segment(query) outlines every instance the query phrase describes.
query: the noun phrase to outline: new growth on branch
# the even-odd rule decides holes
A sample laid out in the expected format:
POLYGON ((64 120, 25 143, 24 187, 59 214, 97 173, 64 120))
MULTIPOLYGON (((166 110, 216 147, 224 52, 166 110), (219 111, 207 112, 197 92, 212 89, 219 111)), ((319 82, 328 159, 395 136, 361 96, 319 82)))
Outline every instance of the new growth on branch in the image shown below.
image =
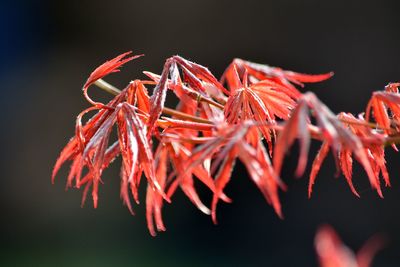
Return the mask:
POLYGON ((54 167, 52 175, 53 182, 61 166, 68 161, 72 161, 67 181, 67 187, 83 188, 82 206, 90 190, 95 208, 97 207, 99 187, 102 183, 102 173, 117 156, 122 156, 120 197, 133 215, 131 199, 139 203, 138 186, 143 179, 148 184, 145 198, 147 225, 151 235, 156 235, 156 231, 165 231, 162 215, 162 208, 165 202, 170 202, 179 187, 194 205, 217 222, 216 209, 219 201, 230 202, 230 198, 224 193, 224 188, 234 176, 233 172, 236 161, 241 161, 246 168, 250 178, 260 190, 279 217, 283 217, 278 191, 286 189, 285 183, 279 178, 285 154, 296 139, 300 141, 300 152, 296 175, 301 176, 306 168, 311 139, 323 143, 312 164, 308 193, 310 197, 319 169, 330 151, 354 195, 360 196, 352 182, 352 166, 354 159, 363 166, 372 188, 382 197, 381 178, 386 186, 390 184, 385 158, 385 149, 391 147, 397 150, 396 145, 400 140, 400 95, 398 91, 399 83, 388 84, 383 91, 373 93, 365 111, 357 115, 344 112, 335 114, 311 92, 303 93, 297 89, 307 83, 321 82, 331 77, 333 73, 315 75, 303 74, 235 58, 219 80, 205 67, 178 56, 167 58, 161 76, 144 70, 147 79, 135 79, 121 91, 101 79, 108 75, 118 71, 122 65, 141 56, 128 52, 106 62, 94 70, 83 87, 83 94, 91 106, 77 115, 75 134, 63 149, 54 167), (93 84, 115 96, 109 103, 103 103, 92 100, 88 93, 93 84), (197 179, 209 188, 213 194, 210 207, 206 206, 197 194, 193 179, 197 179), (174 94, 180 100, 176 107, 165 107, 168 94, 174 94), (109 140, 114 127, 118 134, 117 140, 109 140), (89 112, 95 114, 84 123, 82 118, 89 112))

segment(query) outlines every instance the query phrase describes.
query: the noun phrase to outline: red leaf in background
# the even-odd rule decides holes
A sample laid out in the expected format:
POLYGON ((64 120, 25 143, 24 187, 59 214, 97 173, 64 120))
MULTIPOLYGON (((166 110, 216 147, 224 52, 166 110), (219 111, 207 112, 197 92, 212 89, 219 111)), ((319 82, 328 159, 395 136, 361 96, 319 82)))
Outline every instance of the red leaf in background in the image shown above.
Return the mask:
POLYGON ((382 247, 384 242, 382 238, 378 236, 372 238, 361 248, 357 254, 352 251, 344 244, 342 242, 332 227, 326 225, 319 228, 315 238, 315 248, 318 256, 320 267, 367 267, 371 266, 372 260, 375 255, 382 247))

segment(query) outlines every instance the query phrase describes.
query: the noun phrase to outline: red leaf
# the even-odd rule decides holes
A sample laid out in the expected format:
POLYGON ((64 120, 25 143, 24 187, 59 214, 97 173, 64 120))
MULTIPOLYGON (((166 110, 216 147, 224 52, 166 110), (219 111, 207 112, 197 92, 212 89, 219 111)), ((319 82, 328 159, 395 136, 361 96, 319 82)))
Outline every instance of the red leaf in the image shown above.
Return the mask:
POLYGON ((314 82, 319 82, 328 79, 333 76, 333 72, 322 74, 314 75, 297 73, 295 72, 283 70, 279 68, 268 66, 269 65, 260 64, 236 58, 232 62, 223 75, 221 79, 222 83, 226 80, 231 85, 230 75, 231 76, 233 66, 236 65, 240 76, 244 75, 245 70, 249 72, 251 83, 256 83, 257 81, 266 80, 277 83, 287 88, 289 97, 297 98, 301 96, 301 94, 291 83, 291 82, 298 85, 303 86, 303 82, 309 83, 314 82))
MULTIPOLYGON (((165 231, 166 229, 163 222, 161 211, 163 204, 163 200, 162 195, 159 194, 150 187, 147 187, 146 204, 146 213, 147 225, 151 235, 154 236, 156 235, 155 227, 153 226, 155 221, 157 231, 165 231)), ((156 160, 156 174, 157 180, 163 190, 165 190, 166 183, 167 179, 167 170, 168 150, 165 145, 160 145, 157 151, 155 156, 156 160)))
POLYGON ((312 193, 312 189, 316 179, 316 177, 325 158, 326 158, 327 154, 329 151, 329 144, 325 142, 324 142, 316 156, 312 165, 312 167, 310 175, 308 190, 308 197, 310 198, 312 193))
MULTIPOLYGON (((127 103, 123 103, 120 107, 118 119, 119 119, 119 125, 122 124, 122 125, 126 124, 126 128, 122 128, 121 131, 126 131, 127 137, 130 141, 128 142, 137 142, 138 155, 140 162, 141 168, 142 166, 144 172, 151 187, 159 193, 168 201, 169 201, 162 189, 155 176, 154 161, 152 152, 151 147, 148 140, 145 126, 135 112, 135 107, 127 103)), ((128 154, 122 153, 122 155, 133 155, 132 146, 126 146, 128 154)), ((124 146, 120 148, 123 149, 124 146)))
POLYGON ((339 155, 338 156, 340 165, 342 172, 346 179, 352 192, 358 197, 360 197, 358 193, 354 187, 352 181, 352 164, 353 160, 352 159, 352 155, 350 151, 345 149, 342 149, 339 153, 339 155))
POLYGON ((371 108, 372 108, 374 118, 378 125, 382 126, 387 134, 390 134, 390 130, 389 130, 391 125, 389 115, 386 107, 382 101, 379 101, 379 99, 373 96, 368 104, 368 106, 366 112, 366 120, 368 121, 370 120, 371 108))
POLYGON ((294 109, 290 118, 284 125, 283 129, 278 136, 278 138, 274 150, 273 156, 274 167, 277 173, 280 174, 282 166, 284 156, 289 147, 291 146, 296 138, 300 138, 300 155, 298 165, 296 172, 296 176, 301 176, 305 169, 307 162, 308 153, 310 142, 310 136, 308 126, 308 113, 307 104, 305 100, 300 100, 296 108, 294 109))
POLYGON ((217 172, 216 187, 212 204, 212 216, 214 221, 216 221, 216 206, 218 198, 224 199, 222 191, 225 186, 230 179, 231 169, 234 163, 237 158, 243 162, 247 169, 252 180, 262 192, 267 200, 274 208, 278 215, 282 217, 278 193, 278 188, 284 186, 275 173, 270 162, 268 155, 259 139, 253 140, 252 136, 259 136, 256 127, 251 128, 251 123, 244 122, 233 127, 225 124, 218 126, 218 134, 214 135, 210 140, 193 149, 191 154, 185 162, 185 169, 179 172, 182 177, 202 165, 206 159, 213 158, 211 174, 217 172), (229 158, 228 162, 224 159, 229 158))
POLYGON ((366 120, 369 121, 371 116, 371 108, 373 111, 373 115, 378 125, 381 126, 386 134, 391 134, 390 128, 393 121, 394 126, 396 131, 400 130, 399 124, 400 114, 400 94, 398 93, 397 84, 391 84, 386 87, 386 92, 374 92, 373 96, 368 104, 366 112, 366 120), (388 110, 392 114, 392 120, 388 114, 388 110))
POLYGON ((233 156, 235 155, 229 155, 229 156, 225 158, 223 162, 215 179, 215 188, 216 186, 215 192, 213 196, 211 208, 211 213, 213 222, 217 225, 216 212, 217 204, 223 193, 223 190, 230 180, 235 163, 235 159, 233 156))
POLYGON ((149 117, 147 122, 148 130, 148 134, 147 132, 148 138, 149 138, 152 133, 155 126, 156 121, 160 116, 165 103, 166 96, 167 92, 167 83, 170 65, 170 61, 167 61, 164 66, 164 67, 160 80, 154 89, 153 94, 150 100, 151 104, 150 106, 149 117))
MULTIPOLYGON (((74 160, 69 176, 67 185, 71 184, 73 178, 77 176, 78 166, 78 162, 80 163, 80 159, 77 161, 77 157, 80 157, 83 150, 84 145, 89 141, 101 126, 104 122, 113 112, 112 110, 108 109, 100 109, 83 127, 81 121, 83 115, 90 111, 97 109, 97 107, 91 107, 81 112, 77 117, 76 124, 76 134, 69 142, 65 147, 60 154, 59 158, 57 160, 52 173, 52 182, 54 183, 55 176, 63 164, 68 160, 74 160)), ((107 104, 107 106, 115 108, 119 103, 123 101, 126 96, 126 91, 123 91, 107 104)), ((77 187, 79 187, 79 179, 76 180, 77 187)))
POLYGON ((148 92, 146 88, 140 80, 134 80, 136 81, 132 81, 128 87, 127 92, 127 102, 132 105, 137 106, 138 109, 148 114, 150 111, 150 99, 148 95, 148 92))
POLYGON ((283 218, 278 192, 280 180, 273 168, 268 156, 266 152, 262 149, 262 145, 259 145, 256 149, 246 144, 242 144, 240 148, 238 156, 239 158, 244 164, 251 178, 263 194, 266 199, 268 203, 272 205, 275 211, 280 218, 283 218))
MULTIPOLYGON (((311 74, 306 74, 298 73, 290 71, 283 71, 285 78, 294 83, 300 84, 303 83, 314 83, 323 81, 328 79, 332 77, 334 75, 333 71, 328 73, 315 75, 311 74)), ((278 69, 274 69, 277 71, 280 71, 279 67, 278 69)))
POLYGON ((91 74, 84 85, 83 88, 84 95, 87 100, 93 105, 98 106, 98 105, 103 106, 103 104, 98 102, 93 101, 88 95, 87 92, 88 88, 95 82, 111 73, 118 72, 120 71, 119 68, 126 63, 132 60, 140 57, 144 55, 135 55, 130 57, 124 58, 129 55, 133 52, 131 51, 124 53, 108 61, 107 61, 95 69, 91 74))
MULTIPOLYGON (((374 132, 369 132, 359 137, 358 132, 354 132, 346 126, 312 93, 306 93, 299 102, 291 117, 287 122, 281 132, 275 147, 274 156, 274 166, 278 173, 280 172, 284 153, 291 145, 296 137, 299 137, 301 141, 301 147, 298 168, 296 174, 300 175, 303 173, 306 163, 310 137, 309 132, 311 127, 307 122, 311 120, 308 117, 308 108, 313 110, 312 114, 316 119, 319 128, 316 133, 332 148, 335 156, 338 160, 349 184, 353 192, 358 195, 353 186, 351 180, 351 173, 349 166, 348 157, 339 159, 338 153, 349 153, 353 153, 364 168, 367 174, 372 187, 377 190, 378 194, 382 197, 379 178, 374 170, 368 157, 369 151, 365 149, 360 137, 374 136, 374 132)), ((310 180, 309 195, 315 179, 315 173, 319 170, 320 160, 318 160, 311 175, 310 180)), ((366 127, 366 122, 357 122, 357 124, 364 128, 366 127)))
POLYGON ((224 93, 228 95, 230 94, 206 67, 200 65, 185 59, 179 56, 174 56, 172 59, 182 68, 185 75, 189 78, 192 85, 198 85, 193 89, 199 89, 205 91, 204 85, 200 82, 200 80, 204 82, 208 83, 214 86, 224 93))
POLYGON ((169 152, 171 160, 176 171, 177 175, 176 179, 170 187, 168 191, 168 196, 170 196, 174 193, 177 186, 179 185, 183 191, 195 206, 205 214, 210 214, 210 210, 203 204, 195 190, 192 176, 194 175, 202 182, 213 192, 215 191, 215 186, 213 180, 201 165, 194 168, 188 167, 190 160, 191 156, 189 150, 187 150, 182 146, 175 143, 169 145, 169 152))

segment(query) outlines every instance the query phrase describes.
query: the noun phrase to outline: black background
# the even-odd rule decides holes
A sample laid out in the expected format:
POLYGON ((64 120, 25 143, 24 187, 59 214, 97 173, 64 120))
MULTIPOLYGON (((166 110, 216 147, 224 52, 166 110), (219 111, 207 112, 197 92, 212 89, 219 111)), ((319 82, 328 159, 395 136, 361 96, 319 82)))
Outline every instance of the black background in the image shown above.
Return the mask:
MULTIPOLYGON (((398 154, 388 150, 388 163, 393 186, 384 190, 385 199, 380 199, 370 187, 366 175, 359 166, 354 169, 354 182, 361 195, 361 200, 352 195, 342 175, 336 179, 332 157, 324 164, 317 181, 312 199, 307 200, 307 174, 301 179, 294 178, 296 148, 287 159, 282 176, 290 190, 281 194, 285 220, 279 219, 246 175, 243 166, 238 166, 227 192, 235 201, 230 205, 221 204, 218 211, 219 225, 213 225, 209 217, 202 214, 179 192, 164 210, 167 232, 152 238, 146 230, 143 203, 135 209, 137 215, 132 217, 119 200, 118 160, 104 175, 105 185, 101 187, 99 208, 95 211, 90 203, 80 209, 81 191, 64 189, 67 166, 62 170, 55 185, 51 185, 50 178, 52 167, 61 149, 73 133, 75 116, 88 105, 81 95, 81 87, 92 70, 107 59, 129 50, 147 55, 143 58, 125 66, 122 73, 113 75, 108 80, 121 87, 132 79, 143 77, 141 70, 160 72, 165 58, 177 54, 209 67, 218 77, 233 58, 238 57, 306 73, 336 72, 332 79, 321 84, 307 86, 304 90, 312 90, 335 111, 362 112, 372 92, 383 88, 389 82, 400 81, 400 24, 398 16, 399 1, 251 1, 96 1, 83 0, 79 1, 0 1, 0 60, 1 154, 0 205, 2 218, 0 222, 0 265, 5 266, 317 266, 313 243, 315 231, 323 222, 333 225, 351 248, 357 250, 374 233, 384 233, 389 240, 385 249, 376 256, 373 266, 399 266, 400 232, 399 200, 400 192, 398 154)), ((211 195, 199 185, 203 198, 207 202, 211 195)))

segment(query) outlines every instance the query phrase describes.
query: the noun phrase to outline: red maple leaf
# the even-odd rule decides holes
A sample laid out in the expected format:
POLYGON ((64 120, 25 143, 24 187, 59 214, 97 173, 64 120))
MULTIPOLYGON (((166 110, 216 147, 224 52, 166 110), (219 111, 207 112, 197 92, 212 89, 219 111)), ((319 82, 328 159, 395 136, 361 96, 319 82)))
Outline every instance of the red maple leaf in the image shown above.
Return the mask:
MULTIPOLYGON (((370 128, 361 115, 358 119, 348 113, 340 113, 337 117, 342 121, 343 125, 359 138, 364 141, 363 148, 368 160, 374 175, 374 179, 373 180, 379 189, 380 183, 379 176, 382 175, 387 186, 390 186, 389 174, 386 168, 385 153, 384 148, 382 145, 383 141, 383 137, 370 128)), ((345 177, 353 193, 358 196, 360 196, 352 184, 352 163, 353 161, 352 156, 353 152, 348 148, 342 147, 340 151, 335 151, 333 155, 338 163, 341 171, 345 177)), ((329 145, 325 142, 322 146, 315 159, 311 170, 309 186, 309 196, 311 196, 312 191, 312 187, 319 169, 329 150, 329 145)))
MULTIPOLYGON (((342 170, 346 177, 353 192, 358 195, 355 190, 351 182, 351 154, 353 154, 364 168, 369 178, 372 187, 377 190, 378 194, 382 197, 382 193, 378 173, 373 167, 369 153, 370 151, 366 149, 360 137, 369 137, 374 136, 373 132, 369 130, 368 134, 353 126, 354 123, 360 124, 367 128, 366 123, 362 123, 354 121, 350 129, 334 114, 312 93, 306 93, 299 101, 297 106, 293 112, 291 117, 285 124, 283 129, 278 137, 274 152, 274 166, 279 174, 280 172, 284 154, 297 137, 300 139, 300 154, 297 175, 301 175, 304 171, 307 161, 309 145, 311 136, 310 132, 325 142, 319 153, 314 163, 310 178, 310 189, 309 194, 320 166, 330 147, 341 164, 342 170), (309 116, 309 110, 312 110, 312 114, 315 118, 317 123, 317 127, 309 124, 311 120, 309 116), (356 134, 364 133, 366 136, 360 136, 356 134)), ((375 140, 381 140, 380 146, 384 140, 375 135, 375 140)), ((377 159, 383 156, 378 157, 376 153, 377 159)))
MULTIPOLYGON (((277 117, 286 120, 288 119, 291 111, 296 106, 296 101, 291 96, 287 94, 287 88, 268 80, 259 81, 250 85, 249 86, 247 72, 245 71, 242 82, 234 64, 232 70, 226 78, 230 87, 231 93, 225 106, 224 111, 226 121, 230 124, 236 124, 242 121, 248 120, 252 120, 262 123, 275 124, 277 117)), ((268 143, 271 150, 272 150, 272 139, 275 135, 275 130, 260 125, 260 129, 268 143)))
POLYGON ((210 173, 215 176, 215 186, 216 186, 212 203, 211 216, 216 223, 216 208, 218 200, 224 198, 223 190, 229 181, 232 174, 232 170, 236 160, 239 159, 245 166, 251 178, 264 195, 267 201, 272 205, 279 216, 282 217, 281 208, 278 195, 278 187, 285 188, 283 184, 275 173, 270 161, 270 159, 262 143, 256 126, 252 122, 246 121, 233 127, 226 124, 217 125, 217 132, 203 143, 195 148, 185 163, 185 169, 181 176, 192 171, 202 165, 206 161, 211 158, 212 159, 210 173))
POLYGON ((250 83, 254 83, 258 81, 268 80, 272 82, 276 83, 287 88, 287 94, 294 98, 297 98, 301 96, 301 94, 291 83, 304 87, 304 83, 311 83, 320 82, 328 79, 333 76, 333 72, 322 74, 315 75, 309 74, 304 74, 291 71, 283 70, 281 68, 273 67, 264 64, 260 64, 248 61, 241 59, 237 58, 233 60, 233 61, 226 70, 221 79, 222 82, 227 81, 230 86, 232 82, 229 80, 229 76, 235 66, 238 70, 239 74, 242 78, 246 70, 249 74, 250 78, 250 83))
POLYGON ((95 69, 91 74, 87 80, 83 87, 83 92, 85 97, 89 102, 90 103, 95 106, 101 106, 104 104, 97 102, 93 101, 87 93, 88 89, 93 83, 109 74, 120 71, 120 67, 126 63, 132 60, 140 57, 144 55, 134 55, 126 58, 124 58, 132 53, 132 51, 130 51, 122 54, 108 61, 107 61, 95 69))

